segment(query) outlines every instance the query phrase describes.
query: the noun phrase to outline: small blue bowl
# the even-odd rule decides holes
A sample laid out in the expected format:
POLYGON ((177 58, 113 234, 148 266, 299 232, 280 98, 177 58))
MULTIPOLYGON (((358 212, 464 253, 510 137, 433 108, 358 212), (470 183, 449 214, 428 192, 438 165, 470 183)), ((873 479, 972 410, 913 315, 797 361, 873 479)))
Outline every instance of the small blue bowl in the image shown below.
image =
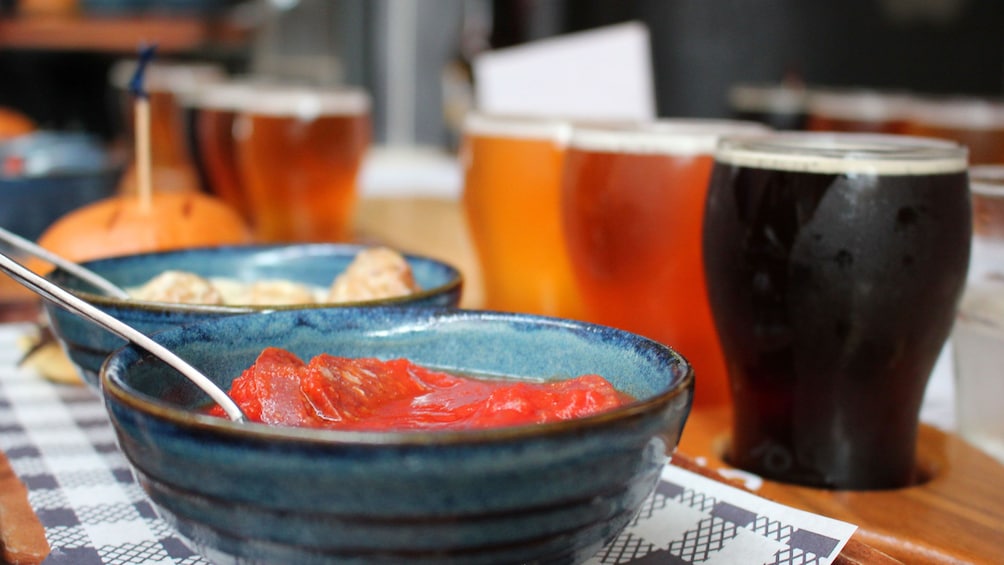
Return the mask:
POLYGON ((179 354, 224 388, 268 346, 280 346, 306 359, 323 352, 354 357, 406 358, 428 367, 464 373, 504 375, 528 379, 559 379, 586 373, 600 374, 637 401, 605 413, 563 422, 479 430, 420 432, 348 432, 236 423, 200 413, 209 398, 178 374, 133 345, 114 352, 101 370, 102 393, 121 448, 160 515, 198 550, 215 563, 401 563, 418 564, 579 563, 589 558, 628 524, 657 483, 660 471, 677 445, 692 403, 694 378, 687 360, 664 345, 620 330, 573 321, 519 314, 450 309, 388 307, 305 310, 222 318, 154 334, 153 339, 179 354))
POLYGON ((86 134, 39 131, 0 142, 0 215, 0 226, 26 239, 35 240, 55 221, 65 214, 79 207, 113 195, 123 168, 114 162, 95 137, 86 134), (11 163, 18 163, 16 174, 7 170, 11 163))
MULTIPOLYGON (((84 266, 123 288, 137 287, 167 270, 184 270, 208 277, 226 277, 245 282, 266 279, 284 279, 325 288, 345 269, 365 245, 311 243, 295 244, 209 247, 123 256, 86 262, 84 266)), ((93 287, 65 270, 57 269, 46 276, 49 280, 71 291, 98 308, 146 334, 181 325, 232 315, 298 308, 305 306, 220 306, 164 303, 114 298, 94 293, 93 287)), ((82 379, 96 389, 100 365, 112 351, 124 345, 125 341, 90 322, 45 300, 44 307, 50 319, 53 331, 82 379)), ((377 300, 341 303, 336 306, 458 306, 462 290, 462 275, 454 266, 429 257, 404 254, 421 291, 406 296, 377 300)), ((311 308, 333 307, 331 304, 319 304, 311 308)))

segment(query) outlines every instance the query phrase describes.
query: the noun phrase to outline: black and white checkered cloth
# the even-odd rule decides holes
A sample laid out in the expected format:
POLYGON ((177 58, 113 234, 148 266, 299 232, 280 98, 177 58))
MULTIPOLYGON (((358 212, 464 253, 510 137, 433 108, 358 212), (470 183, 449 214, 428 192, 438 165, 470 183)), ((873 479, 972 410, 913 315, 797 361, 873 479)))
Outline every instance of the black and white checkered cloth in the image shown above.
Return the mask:
POLYGON ((0 447, 7 457, 13 470, 28 489, 29 502, 43 525, 52 550, 45 565, 203 564, 208 563, 182 542, 158 516, 134 478, 115 442, 114 433, 100 400, 88 387, 57 385, 39 378, 34 372, 15 368, 20 352, 15 344, 17 333, 28 328, 14 325, 0 327, 0 447))
MULTIPOLYGON (((0 325, 0 447, 28 491, 29 502, 43 524, 52 551, 45 565, 203 564, 208 563, 181 540, 158 516, 136 481, 115 442, 114 433, 100 399, 87 387, 58 385, 38 377, 34 372, 15 367, 20 354, 15 342, 27 325, 0 325)), ((850 525, 775 504, 753 495, 672 466, 666 466, 656 492, 646 500, 638 516, 623 533, 590 561, 589 565, 763 564, 780 565, 828 565, 856 529, 850 525)))

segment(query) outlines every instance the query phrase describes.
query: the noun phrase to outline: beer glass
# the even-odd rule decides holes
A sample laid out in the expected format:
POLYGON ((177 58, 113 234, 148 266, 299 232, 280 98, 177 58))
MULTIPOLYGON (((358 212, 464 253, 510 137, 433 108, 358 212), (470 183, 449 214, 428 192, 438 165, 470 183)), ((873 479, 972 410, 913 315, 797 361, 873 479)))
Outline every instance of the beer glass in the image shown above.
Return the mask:
POLYGON ((370 98, 364 90, 349 88, 327 88, 300 86, 271 87, 260 90, 235 118, 234 128, 237 162, 256 239, 261 242, 324 241, 347 241, 353 237, 353 216, 358 195, 357 177, 371 138, 370 98))
POLYGON ((560 181, 570 123, 562 120, 510 117, 474 113, 465 117, 460 152, 464 178, 462 200, 465 219, 481 272, 484 308, 575 318, 581 318, 580 305, 560 227, 560 181))
MULTIPOLYGON (((150 149, 151 181, 154 189, 164 191, 198 191, 202 189, 202 183, 188 143, 184 106, 187 99, 195 91, 203 86, 225 80, 226 74, 221 66, 213 63, 199 62, 154 61, 148 64, 144 76, 144 88, 148 94, 150 118, 150 149)), ((116 87, 125 120, 125 130, 131 139, 134 133, 135 118, 134 101, 129 90, 129 84, 136 67, 136 60, 127 60, 116 63, 110 72, 110 82, 116 87)), ((134 192, 138 186, 134 161, 126 170, 120 182, 119 191, 126 193, 134 192)))
POLYGON ((195 113, 194 130, 199 157, 205 172, 207 190, 232 206, 251 224, 252 218, 243 183, 238 170, 234 136, 234 124, 237 113, 251 104, 259 90, 267 86, 255 82, 234 80, 208 86, 199 90, 193 97, 191 102, 195 113))
POLYGON ((995 164, 1004 164, 1004 103, 995 100, 972 97, 923 97, 916 100, 911 104, 904 132, 911 135, 934 137, 956 141, 966 146, 969 151, 969 162, 974 165, 995 164))
POLYGON ((808 112, 807 131, 822 131, 872 133, 902 133, 910 103, 911 97, 905 93, 891 92, 868 89, 836 89, 827 88, 810 90, 806 103, 808 112))
POLYGON ((722 140, 710 180, 703 239, 710 305, 726 359, 733 394, 734 422, 727 462, 770 479, 834 489, 877 489, 902 487, 915 482, 915 453, 920 409, 929 375, 950 331, 967 272, 971 235, 971 212, 965 148, 951 142, 895 135, 788 133, 752 140, 722 140))
POLYGON ((669 119, 628 128, 574 127, 565 161, 562 194, 563 233, 587 320, 641 334, 674 347, 690 361, 696 373, 695 407, 721 405, 729 401, 724 363, 708 306, 701 252, 703 210, 716 142, 723 135, 762 135, 770 130, 762 124, 727 120, 669 119))
POLYGON ((955 384, 955 413, 958 432, 964 438, 1004 463, 1004 413, 1001 409, 1001 401, 1004 397, 1004 374, 1001 369, 1004 364, 1004 165, 981 165, 970 168, 970 182, 973 201, 973 246, 967 286, 963 296, 953 330, 952 343, 955 384))
POLYGON ((741 83, 729 88, 729 104, 733 117, 738 120, 761 122, 777 130, 805 130, 807 117, 807 109, 806 105, 807 91, 803 86, 780 83, 772 84, 741 83))

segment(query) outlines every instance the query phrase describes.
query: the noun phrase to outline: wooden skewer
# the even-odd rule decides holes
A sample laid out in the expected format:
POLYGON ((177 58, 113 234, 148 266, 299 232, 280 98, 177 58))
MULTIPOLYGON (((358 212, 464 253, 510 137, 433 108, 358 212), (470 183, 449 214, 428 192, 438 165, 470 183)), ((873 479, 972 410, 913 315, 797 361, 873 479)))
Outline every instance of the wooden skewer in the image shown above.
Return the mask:
POLYGON ((136 97, 135 106, 136 121, 135 148, 137 172, 137 188, 142 212, 149 213, 152 207, 152 184, 150 126, 150 103, 148 98, 144 96, 136 97))

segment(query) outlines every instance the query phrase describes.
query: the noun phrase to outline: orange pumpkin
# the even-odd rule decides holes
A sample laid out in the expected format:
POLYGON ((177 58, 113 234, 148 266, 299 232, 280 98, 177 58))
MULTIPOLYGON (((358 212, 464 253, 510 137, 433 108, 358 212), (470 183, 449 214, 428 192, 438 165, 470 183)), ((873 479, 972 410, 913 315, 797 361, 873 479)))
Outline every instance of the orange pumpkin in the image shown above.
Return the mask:
POLYGON ((32 132, 36 129, 35 123, 25 115, 17 111, 7 107, 0 106, 0 140, 8 139, 32 132))
POLYGON ((202 246, 251 243, 251 230, 235 210, 218 199, 201 193, 183 192, 154 192, 150 199, 150 206, 146 209, 138 195, 121 195, 101 200, 68 213, 52 224, 38 239, 39 245, 68 259, 78 262, 119 255, 202 246))

